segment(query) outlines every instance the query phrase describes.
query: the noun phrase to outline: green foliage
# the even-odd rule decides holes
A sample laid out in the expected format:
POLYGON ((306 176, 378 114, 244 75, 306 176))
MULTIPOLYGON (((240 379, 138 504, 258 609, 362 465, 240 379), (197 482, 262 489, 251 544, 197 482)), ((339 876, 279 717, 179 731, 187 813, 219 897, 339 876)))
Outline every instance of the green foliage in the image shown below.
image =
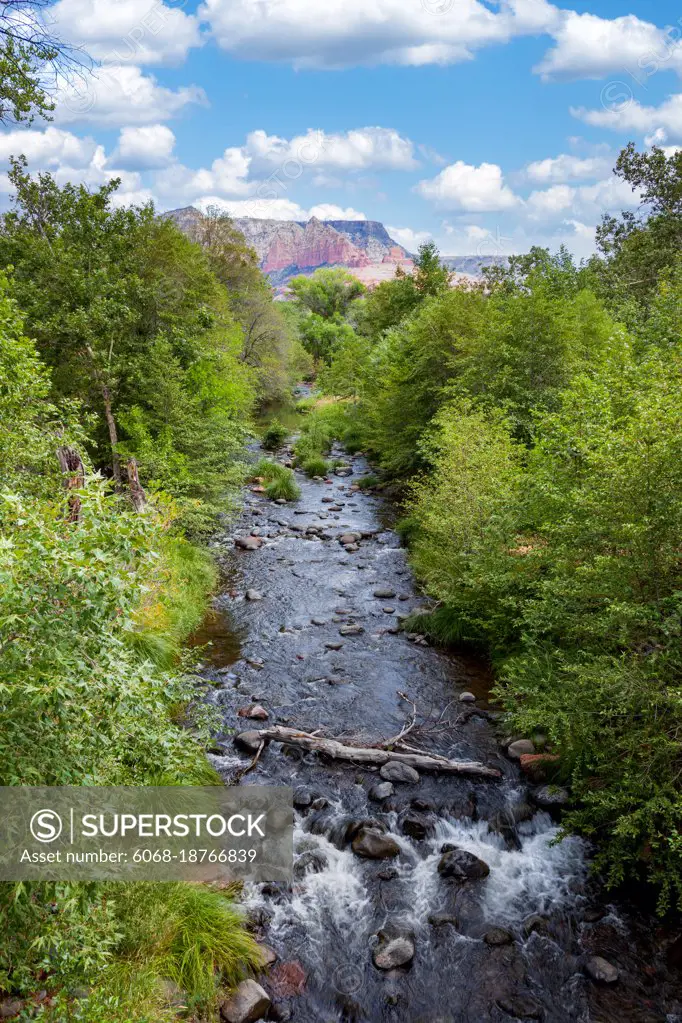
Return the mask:
POLYGON ((20 0, 3 0, 1 13, 3 25, 0 37, 0 123, 7 125, 23 123, 31 124, 37 115, 50 121, 54 105, 46 86, 52 72, 53 78, 64 72, 68 63, 64 45, 47 33, 42 19, 36 9, 43 5, 43 0, 27 3, 20 0))
POLYGON ((283 499, 289 501, 296 501, 300 496, 300 489, 296 483, 294 473, 289 468, 265 458, 259 461, 254 470, 254 477, 262 477, 265 483, 267 496, 272 500, 283 499))
POLYGON ((325 318, 315 313, 312 313, 301 321, 300 334, 303 346, 316 362, 330 363, 335 353, 354 339, 355 335, 352 327, 337 315, 331 318, 325 318))
POLYGON ((288 431, 286 427, 275 418, 269 424, 261 439, 262 446, 267 450, 276 450, 281 447, 288 436, 288 431))
POLYGON ((323 457, 312 457, 305 460, 301 466, 304 472, 310 477, 327 476, 330 468, 329 464, 323 457))
POLYGON ((289 281, 289 287, 299 307, 308 310, 311 314, 327 320, 333 320, 338 317, 343 317, 348 311, 352 303, 365 292, 365 288, 352 274, 342 269, 320 269, 310 276, 298 276, 289 281))

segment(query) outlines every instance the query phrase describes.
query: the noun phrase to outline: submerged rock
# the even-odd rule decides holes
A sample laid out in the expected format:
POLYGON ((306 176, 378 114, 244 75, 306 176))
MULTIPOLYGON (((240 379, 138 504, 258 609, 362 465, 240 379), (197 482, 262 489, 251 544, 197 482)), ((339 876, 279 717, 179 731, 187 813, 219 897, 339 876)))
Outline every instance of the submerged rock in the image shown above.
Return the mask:
POLYGON ((373 960, 376 967, 383 970, 391 970, 406 965, 411 962, 415 954, 415 946, 409 938, 403 937, 398 937, 374 950, 373 960))
POLYGON ((391 782, 387 781, 376 785, 369 791, 369 798, 378 802, 384 801, 394 794, 395 789, 391 782))
POLYGON ((530 996, 519 994, 512 994, 497 999, 497 1005, 503 1012, 517 1020, 542 1020, 544 1017, 544 1011, 542 1007, 535 999, 530 996))
POLYGON ((513 943, 513 936, 508 930, 497 927, 493 927, 486 932, 483 938, 484 942, 489 946, 494 947, 507 945, 513 943))

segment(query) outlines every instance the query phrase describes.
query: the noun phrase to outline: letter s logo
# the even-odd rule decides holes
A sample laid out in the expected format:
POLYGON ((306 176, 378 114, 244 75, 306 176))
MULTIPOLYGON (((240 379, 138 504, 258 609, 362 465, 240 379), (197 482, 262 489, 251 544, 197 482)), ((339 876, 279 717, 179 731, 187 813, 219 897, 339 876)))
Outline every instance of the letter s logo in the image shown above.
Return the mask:
POLYGON ((31 819, 30 824, 30 829, 33 836, 38 842, 45 844, 53 842, 61 835, 63 826, 61 818, 55 811, 49 809, 45 809, 35 813, 31 819))

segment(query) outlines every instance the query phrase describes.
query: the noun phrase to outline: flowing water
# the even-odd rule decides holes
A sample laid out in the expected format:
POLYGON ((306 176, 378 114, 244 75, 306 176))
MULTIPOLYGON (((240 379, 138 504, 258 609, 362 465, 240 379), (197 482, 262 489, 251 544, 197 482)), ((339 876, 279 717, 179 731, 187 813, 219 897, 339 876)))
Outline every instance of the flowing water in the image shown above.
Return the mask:
POLYGON ((237 711, 255 701, 265 705, 271 722, 374 742, 396 735, 411 720, 413 700, 418 710, 417 725, 408 738, 417 747, 457 759, 477 760, 500 769, 500 781, 422 773, 418 784, 395 784, 395 793, 382 803, 369 796, 380 775, 368 766, 324 761, 317 755, 271 743, 242 784, 288 784, 296 791, 295 878, 293 890, 265 884, 245 893, 252 928, 280 957, 262 982, 274 999, 270 1018, 310 1023, 506 1023, 523 1020, 641 1023, 682 1020, 669 964, 678 946, 653 927, 641 927, 606 904, 588 878, 588 851, 577 837, 557 841, 558 824, 533 803, 532 794, 497 740, 494 709, 486 702, 490 676, 480 660, 443 654, 398 629, 399 618, 422 606, 397 534, 385 528, 381 499, 354 487, 370 469, 362 457, 346 458, 353 475, 314 482, 297 473, 301 500, 281 506, 248 489, 241 518, 214 544, 225 571, 224 590, 197 641, 207 645, 203 672, 224 723, 212 761, 227 782, 250 761, 233 746, 233 733, 260 726, 237 716, 237 711), (359 859, 346 839, 354 823, 371 818, 399 844, 400 856, 383 860, 359 859), (490 866, 489 877, 460 884, 440 878, 437 868, 445 842, 474 854, 490 866), (402 934, 413 942, 416 955, 409 966, 383 972, 374 965, 371 953, 378 943, 402 934), (602 954, 621 971, 617 985, 597 985, 584 975, 586 957, 602 954), (235 550, 234 539, 254 532, 265 540, 257 551, 235 550), (337 538, 347 530, 363 534, 357 551, 348 553, 337 538), (482 939, 494 927, 509 931, 509 944, 491 945, 482 939), (467 689, 478 697, 475 705, 458 701, 467 689), (357 635, 339 635, 348 624, 362 626, 357 635), (259 590, 262 600, 246 600, 248 589, 259 590), (395 595, 376 598, 377 588, 395 595))

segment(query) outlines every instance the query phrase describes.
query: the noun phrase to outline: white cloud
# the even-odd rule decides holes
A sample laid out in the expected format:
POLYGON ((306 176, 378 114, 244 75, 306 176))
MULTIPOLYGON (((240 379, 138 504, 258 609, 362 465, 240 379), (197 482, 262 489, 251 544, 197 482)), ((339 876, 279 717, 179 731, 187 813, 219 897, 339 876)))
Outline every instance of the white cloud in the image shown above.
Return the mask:
POLYGON ((593 126, 610 129, 622 133, 633 132, 643 136, 649 134, 659 138, 666 137, 682 139, 682 93, 669 96, 659 107, 643 105, 636 101, 625 102, 612 109, 590 110, 583 108, 572 108, 571 113, 576 117, 593 126))
POLYGON ((525 204, 525 209, 530 220, 540 220, 544 222, 560 219, 566 221, 566 213, 570 211, 575 219, 588 220, 598 220, 603 213, 617 211, 626 208, 634 208, 640 204, 640 197, 627 183, 613 175, 594 184, 578 186, 555 185, 545 190, 535 191, 529 196, 525 204))
POLYGON ((404 228, 386 225, 386 229, 392 238, 410 252, 416 253, 420 246, 432 239, 432 234, 428 231, 416 231, 408 227, 404 228))
POLYGON ((153 76, 143 74, 138 67, 131 65, 113 65, 99 69, 96 75, 61 83, 56 98, 55 121, 64 124, 82 122, 94 123, 101 126, 113 126, 147 124, 167 120, 177 115, 190 104, 206 104, 206 96, 203 90, 193 85, 172 90, 159 85, 153 76))
POLYGON ((184 61, 190 48, 202 45, 198 18, 181 10, 181 5, 165 4, 157 0, 83 0, 59 0, 47 10, 51 29, 59 36, 83 47, 86 52, 96 59, 108 62, 141 64, 179 64, 184 61))
POLYGON ((117 147, 110 159, 110 163, 133 169, 146 169, 163 167, 170 162, 175 144, 175 135, 167 126, 159 124, 136 127, 125 127, 121 130, 117 147))
POLYGON ((418 166, 414 153, 414 144, 394 130, 380 127, 366 127, 345 133, 327 134, 322 131, 310 129, 307 133, 288 140, 257 130, 248 135, 245 147, 254 164, 255 169, 269 169, 277 165, 281 166, 285 175, 296 176, 307 166, 332 168, 349 171, 372 169, 388 169, 411 170, 418 166))
POLYGON ((204 211, 209 207, 216 206, 223 209, 235 218, 245 217, 261 219, 290 220, 303 221, 309 219, 308 212, 293 201, 285 198, 279 199, 265 199, 253 198, 245 200, 235 200, 231 201, 214 195, 205 195, 192 202, 195 206, 204 211))
POLYGON ((457 0, 453 3, 440 3, 435 0, 307 0, 205 0, 199 11, 200 16, 208 21, 217 40, 223 48, 242 58, 290 62, 297 68, 314 67, 334 68, 355 65, 385 63, 414 65, 451 63, 471 59, 476 50, 487 45, 506 42, 514 36, 545 31, 556 23, 557 9, 545 0, 501 0, 498 11, 493 12, 482 0, 457 0))
POLYGON ((504 182, 501 168, 495 164, 485 163, 475 166, 458 161, 440 172, 434 179, 420 181, 416 189, 423 197, 435 203, 438 208, 468 212, 492 212, 510 209, 519 203, 519 199, 504 182))
POLYGON ((611 169, 612 163, 611 158, 595 156, 583 158, 568 154, 562 154, 553 158, 548 158, 530 163, 525 169, 525 176, 532 181, 541 184, 562 183, 575 180, 598 177, 608 173, 611 169))
POLYGON ((614 73, 626 81, 631 73, 640 82, 659 69, 666 67, 678 71, 682 70, 682 49, 679 42, 679 33, 662 29, 631 14, 613 19, 605 19, 591 13, 579 14, 573 11, 566 11, 561 14, 559 22, 552 33, 557 44, 548 51, 535 70, 545 78, 589 78, 598 79, 614 73))
POLYGON ((363 213, 356 210, 350 207, 344 209, 335 204, 324 203, 313 206, 309 211, 309 217, 315 217, 320 220, 344 220, 363 221, 367 220, 367 216, 363 213))
POLYGON ((14 130, 0 133, 0 162, 4 163, 8 161, 10 156, 25 155, 30 166, 35 166, 46 169, 58 166, 64 162, 76 168, 86 166, 91 162, 97 143, 91 138, 80 138, 70 132, 50 126, 43 131, 35 130, 14 130))

